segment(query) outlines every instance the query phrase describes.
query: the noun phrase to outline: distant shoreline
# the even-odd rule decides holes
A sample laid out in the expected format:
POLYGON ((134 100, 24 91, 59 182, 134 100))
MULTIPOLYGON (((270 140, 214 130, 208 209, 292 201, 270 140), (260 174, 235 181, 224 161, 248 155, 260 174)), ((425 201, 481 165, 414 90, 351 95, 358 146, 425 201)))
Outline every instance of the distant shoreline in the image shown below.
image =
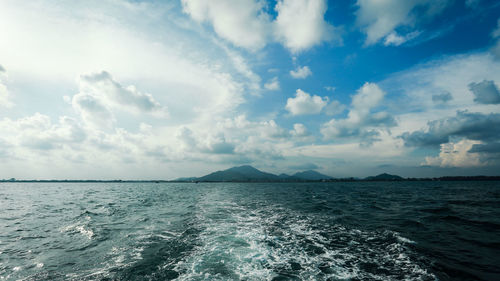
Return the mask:
POLYGON ((316 180, 266 180, 230 181, 191 181, 169 180, 16 180, 0 180, 0 183, 228 183, 232 182, 237 183, 298 183, 321 182, 397 182, 420 181, 500 181, 500 176, 444 176, 446 177, 428 178, 413 178, 391 179, 367 179, 345 178, 336 179, 316 180))

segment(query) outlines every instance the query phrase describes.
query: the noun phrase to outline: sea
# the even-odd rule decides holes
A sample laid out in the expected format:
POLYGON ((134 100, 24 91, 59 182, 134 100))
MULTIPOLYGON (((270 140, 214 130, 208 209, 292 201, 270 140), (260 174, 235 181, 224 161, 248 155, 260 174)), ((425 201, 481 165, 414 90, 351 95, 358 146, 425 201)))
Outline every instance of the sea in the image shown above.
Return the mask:
POLYGON ((468 182, 421 181, 417 182, 341 182, 319 183, 41 183, 0 183, 0 280, 500 280, 500 181, 468 182))

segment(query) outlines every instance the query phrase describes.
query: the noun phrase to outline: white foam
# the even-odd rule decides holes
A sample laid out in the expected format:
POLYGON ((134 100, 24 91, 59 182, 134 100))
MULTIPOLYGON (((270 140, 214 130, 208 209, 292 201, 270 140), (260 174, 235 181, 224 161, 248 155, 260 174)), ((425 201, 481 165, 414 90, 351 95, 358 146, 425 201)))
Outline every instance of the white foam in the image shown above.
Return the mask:
POLYGON ((351 229, 341 225, 319 225, 315 218, 309 217, 282 207, 270 206, 254 210, 249 210, 229 201, 220 200, 215 193, 210 195, 200 205, 200 211, 196 216, 203 230, 199 238, 202 243, 192 251, 191 255, 176 264, 175 270, 181 273, 179 280, 219 278, 241 278, 249 280, 271 280, 280 270, 287 269, 303 280, 326 279, 330 278, 345 279, 353 278, 379 280, 390 280, 399 278, 416 280, 437 278, 412 260, 411 256, 416 255, 404 245, 416 243, 394 232, 369 232, 358 229, 351 229), (388 272, 398 271, 396 275, 375 274, 363 268, 364 263, 374 264, 388 272), (290 261, 299 264, 301 269, 291 270, 290 261), (212 272, 216 266, 223 269, 223 273, 212 272))
POLYGON ((60 232, 71 232, 75 231, 78 232, 88 239, 92 239, 94 235, 94 232, 90 229, 85 228, 85 226, 78 224, 75 224, 60 228, 60 232))
POLYGON ((395 234, 396 237, 400 242, 405 243, 412 244, 416 244, 416 242, 407 238, 403 237, 398 234, 395 234))
POLYGON ((83 235, 89 239, 92 239, 93 235, 94 237, 94 232, 92 230, 84 228, 83 226, 77 226, 75 229, 77 230, 83 235))

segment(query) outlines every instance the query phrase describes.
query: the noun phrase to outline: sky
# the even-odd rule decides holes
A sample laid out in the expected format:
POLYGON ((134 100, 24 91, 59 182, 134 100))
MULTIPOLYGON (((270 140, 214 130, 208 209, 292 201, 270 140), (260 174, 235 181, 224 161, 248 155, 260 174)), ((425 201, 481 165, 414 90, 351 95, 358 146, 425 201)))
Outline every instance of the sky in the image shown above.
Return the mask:
POLYGON ((239 165, 249 165, 273 173, 292 173, 312 169, 334 177, 363 177, 386 172, 407 177, 424 177, 466 175, 500 175, 500 2, 481 0, 370 0, 336 1, 314 0, 178 0, 164 1, 100 0, 79 1, 50 0, 0 0, 0 178, 37 179, 168 179, 201 175, 239 165))

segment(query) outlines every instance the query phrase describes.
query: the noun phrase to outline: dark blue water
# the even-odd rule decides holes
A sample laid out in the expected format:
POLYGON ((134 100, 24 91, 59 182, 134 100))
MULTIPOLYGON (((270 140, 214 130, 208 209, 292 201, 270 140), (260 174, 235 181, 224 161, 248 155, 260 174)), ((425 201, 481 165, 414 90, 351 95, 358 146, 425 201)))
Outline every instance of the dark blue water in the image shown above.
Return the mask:
POLYGON ((325 280, 500 280, 500 182, 392 182, 366 183, 247 184, 229 183, 180 184, 176 183, 81 183, 0 183, 0 280, 7 280, 325 280))

